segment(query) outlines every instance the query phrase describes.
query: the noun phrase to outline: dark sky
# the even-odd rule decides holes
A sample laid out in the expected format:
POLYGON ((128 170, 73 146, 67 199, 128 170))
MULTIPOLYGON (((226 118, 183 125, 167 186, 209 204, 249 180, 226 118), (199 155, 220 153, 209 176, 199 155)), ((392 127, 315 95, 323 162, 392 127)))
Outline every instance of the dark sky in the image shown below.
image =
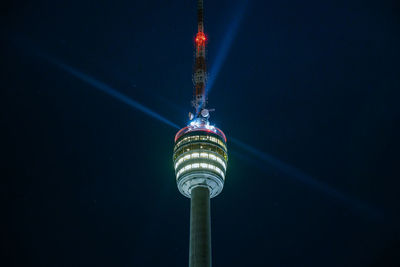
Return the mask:
MULTIPOLYGON (((400 78, 400 6, 398 1, 317 1, 205 0, 209 69, 218 64, 218 54, 227 53, 209 95, 209 106, 216 109, 211 120, 227 134, 230 155, 224 192, 212 201, 213 266, 350 266, 355 267, 400 266, 399 98, 400 78)), ((193 40, 196 29, 196 1, 53 1, 3 2, 1 9, 1 133, 1 214, 1 266, 187 266, 189 233, 189 200, 180 195, 176 187, 172 162, 173 139, 177 129, 109 95, 55 64, 64 64, 107 85, 182 127, 186 124, 192 93, 193 40)))

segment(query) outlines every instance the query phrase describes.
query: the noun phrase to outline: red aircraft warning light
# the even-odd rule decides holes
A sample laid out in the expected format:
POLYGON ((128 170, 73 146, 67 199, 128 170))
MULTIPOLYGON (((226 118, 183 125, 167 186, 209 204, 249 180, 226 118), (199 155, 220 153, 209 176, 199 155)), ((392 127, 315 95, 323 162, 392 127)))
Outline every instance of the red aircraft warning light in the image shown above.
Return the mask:
POLYGON ((198 46, 200 45, 204 45, 205 41, 206 41, 206 37, 204 33, 202 32, 198 32, 196 36, 195 41, 198 46))

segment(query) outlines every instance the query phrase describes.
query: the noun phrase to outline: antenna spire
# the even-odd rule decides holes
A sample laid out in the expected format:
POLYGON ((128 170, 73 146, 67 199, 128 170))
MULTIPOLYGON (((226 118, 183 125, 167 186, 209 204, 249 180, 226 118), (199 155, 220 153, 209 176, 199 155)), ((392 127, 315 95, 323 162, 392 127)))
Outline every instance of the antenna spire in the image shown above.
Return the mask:
POLYGON ((196 115, 195 113, 196 118, 200 113, 202 108, 205 108, 207 101, 205 91, 207 77, 206 68, 206 43, 207 39, 204 33, 204 15, 203 0, 198 0, 197 3, 198 30, 195 39, 195 61, 193 77, 194 89, 194 99, 192 102, 192 104, 195 109, 196 115))

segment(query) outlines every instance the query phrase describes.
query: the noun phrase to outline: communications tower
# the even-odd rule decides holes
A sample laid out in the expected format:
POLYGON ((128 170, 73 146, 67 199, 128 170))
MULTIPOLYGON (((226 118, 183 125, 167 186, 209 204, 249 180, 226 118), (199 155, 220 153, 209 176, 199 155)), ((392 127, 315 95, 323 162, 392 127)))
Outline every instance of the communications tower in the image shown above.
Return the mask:
POLYGON ((207 96, 205 91, 207 78, 206 65, 206 44, 207 40, 204 30, 204 17, 203 0, 197 0, 198 31, 195 37, 195 60, 193 77, 194 89, 194 97, 192 103, 194 109, 194 113, 189 113, 189 124, 178 132, 175 137, 175 142, 173 158, 177 184, 179 191, 185 196, 191 199, 190 228, 189 267, 211 267, 211 242, 210 199, 220 194, 223 188, 224 184, 228 158, 227 151, 227 142, 225 134, 218 128, 209 123, 210 111, 206 108, 207 100, 207 96))

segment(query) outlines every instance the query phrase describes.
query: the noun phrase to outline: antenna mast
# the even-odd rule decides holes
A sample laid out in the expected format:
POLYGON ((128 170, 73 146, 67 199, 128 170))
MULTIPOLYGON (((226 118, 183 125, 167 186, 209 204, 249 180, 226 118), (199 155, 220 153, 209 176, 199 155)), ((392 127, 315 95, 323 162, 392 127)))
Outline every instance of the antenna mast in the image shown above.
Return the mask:
POLYGON ((207 77, 206 68, 206 43, 207 39, 204 33, 204 15, 203 0, 197 0, 198 31, 195 38, 195 63, 193 77, 193 81, 195 89, 194 95, 194 99, 192 102, 192 104, 195 109, 195 116, 197 117, 200 115, 201 109, 205 108, 207 101, 205 91, 207 77))

